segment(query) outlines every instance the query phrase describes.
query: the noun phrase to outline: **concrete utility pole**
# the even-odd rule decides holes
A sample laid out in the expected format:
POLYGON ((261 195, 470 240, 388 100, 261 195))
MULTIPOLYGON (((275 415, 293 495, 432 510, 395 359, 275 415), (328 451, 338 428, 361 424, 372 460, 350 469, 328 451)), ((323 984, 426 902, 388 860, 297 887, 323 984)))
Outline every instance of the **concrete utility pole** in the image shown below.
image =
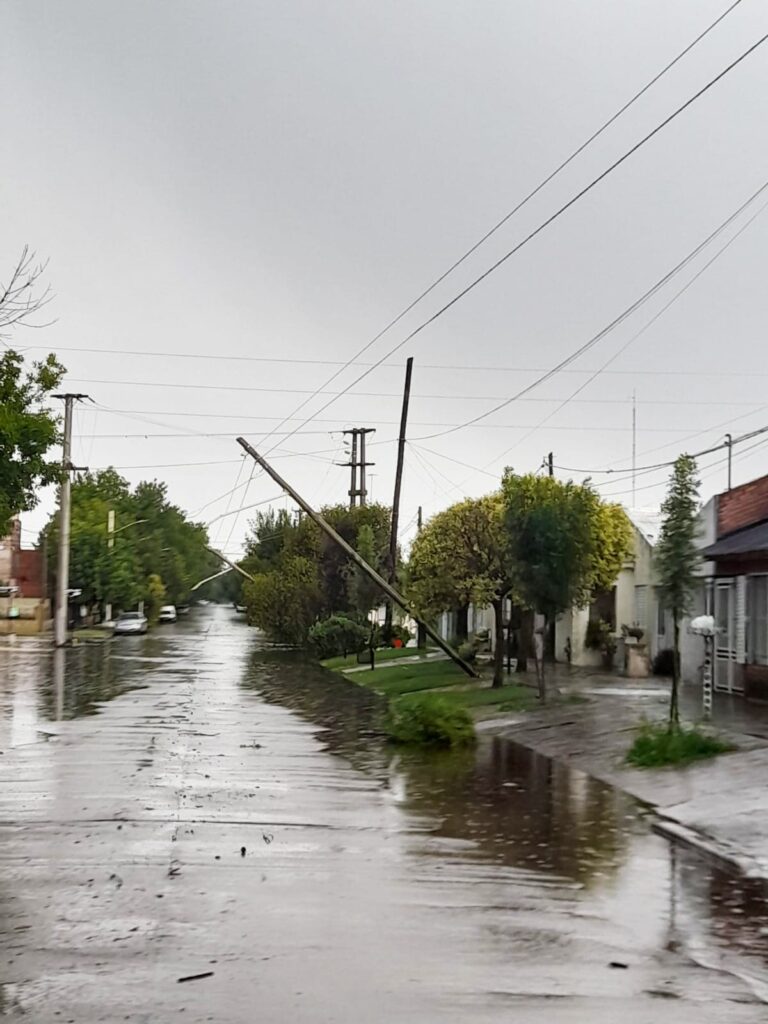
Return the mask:
POLYGON ((65 406, 62 459, 62 479, 60 489, 60 516, 56 604, 54 628, 54 642, 56 647, 65 646, 67 638, 71 510, 71 473, 74 468, 71 463, 71 450, 73 409, 74 403, 89 396, 82 394, 69 393, 53 396, 64 400, 65 406))
MULTIPOLYGON (((391 528, 388 566, 388 580, 390 584, 394 585, 396 574, 397 550, 400 502, 406 435, 413 363, 413 357, 408 357, 406 365, 406 370, 400 426, 394 490, 391 518, 391 528)), ((387 602, 385 610, 385 636, 389 636, 392 625, 393 610, 391 602, 387 602)))
POLYGON ((422 623, 427 635, 470 677, 477 678, 477 673, 434 629, 414 612, 399 593, 382 577, 334 530, 332 526, 289 485, 244 438, 238 436, 237 441, 241 446, 268 474, 278 485, 285 490, 327 536, 331 538, 353 561, 362 571, 380 587, 382 591, 418 622, 422 623))
POLYGON ((733 440, 732 435, 729 433, 725 435, 728 455, 727 456, 727 489, 729 492, 732 488, 732 458, 733 440))
POLYGON ((366 504, 367 491, 366 486, 366 467, 376 465, 366 461, 366 434, 375 432, 375 428, 351 428, 343 431, 343 435, 351 435, 351 449, 349 462, 337 464, 350 467, 351 471, 351 480, 349 493, 350 503, 349 507, 354 509, 358 504, 362 506, 366 504))

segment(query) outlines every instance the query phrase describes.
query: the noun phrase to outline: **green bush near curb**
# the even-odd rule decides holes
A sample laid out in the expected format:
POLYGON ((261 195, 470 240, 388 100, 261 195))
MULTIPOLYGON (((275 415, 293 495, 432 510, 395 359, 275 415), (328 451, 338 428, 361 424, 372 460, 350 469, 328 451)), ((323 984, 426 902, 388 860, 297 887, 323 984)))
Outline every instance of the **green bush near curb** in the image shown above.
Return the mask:
POLYGON ((652 768, 682 764, 714 757, 722 753, 732 751, 734 747, 716 737, 693 728, 671 728, 666 724, 648 725, 642 727, 626 757, 627 762, 635 767, 652 768))
POLYGON ((474 744, 476 737, 472 718, 467 710, 437 694, 404 696, 391 701, 385 727, 390 740, 398 744, 443 747, 460 747, 474 744))

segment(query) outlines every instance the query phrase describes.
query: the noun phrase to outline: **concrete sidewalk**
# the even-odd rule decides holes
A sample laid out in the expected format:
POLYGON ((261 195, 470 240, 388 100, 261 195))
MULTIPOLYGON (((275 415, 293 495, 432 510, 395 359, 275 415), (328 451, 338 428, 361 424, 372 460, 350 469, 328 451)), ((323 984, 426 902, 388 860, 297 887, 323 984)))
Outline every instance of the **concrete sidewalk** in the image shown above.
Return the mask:
MULTIPOLYGON (((768 709, 739 698, 716 694, 713 723, 718 732, 738 747, 735 752, 680 768, 638 769, 627 766, 623 760, 641 721, 664 721, 668 710, 669 682, 655 679, 633 680, 602 674, 568 674, 558 671, 552 682, 563 694, 585 696, 586 701, 514 718, 488 720, 477 725, 480 730, 493 732, 580 769, 627 792, 652 806, 658 814, 657 829, 736 867, 748 877, 768 879, 768 709)), ((700 719, 700 690, 685 686, 680 696, 683 720, 693 722, 700 719)))

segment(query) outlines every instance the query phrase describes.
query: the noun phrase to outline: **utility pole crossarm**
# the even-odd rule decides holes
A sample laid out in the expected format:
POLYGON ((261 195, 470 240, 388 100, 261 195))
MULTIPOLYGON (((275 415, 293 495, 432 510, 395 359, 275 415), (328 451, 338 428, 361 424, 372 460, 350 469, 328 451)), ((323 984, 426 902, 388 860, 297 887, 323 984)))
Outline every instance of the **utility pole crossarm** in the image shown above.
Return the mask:
POLYGON ((431 626, 414 612, 402 596, 353 549, 314 508, 309 505, 266 461, 243 437, 237 437, 238 443, 305 512, 318 526, 329 537, 341 548, 366 575, 376 583, 386 595, 423 626, 428 636, 470 677, 477 678, 477 673, 431 626))

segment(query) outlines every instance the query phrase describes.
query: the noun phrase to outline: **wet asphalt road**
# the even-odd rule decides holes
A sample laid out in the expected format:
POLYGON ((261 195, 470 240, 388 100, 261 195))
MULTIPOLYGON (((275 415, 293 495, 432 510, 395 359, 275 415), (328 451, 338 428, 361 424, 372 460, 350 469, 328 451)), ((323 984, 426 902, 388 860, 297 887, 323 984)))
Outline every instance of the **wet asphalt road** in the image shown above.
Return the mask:
POLYGON ((373 697, 287 653, 262 649, 256 636, 227 609, 206 609, 166 631, 68 651, 63 667, 42 644, 0 646, 0 1016, 43 1024, 50 1022, 341 1022, 519 1021, 525 1024, 764 1022, 768 1009, 768 908, 761 890, 722 873, 650 832, 647 813, 620 793, 499 739, 486 738, 472 754, 427 755, 392 752, 376 738, 373 697))

